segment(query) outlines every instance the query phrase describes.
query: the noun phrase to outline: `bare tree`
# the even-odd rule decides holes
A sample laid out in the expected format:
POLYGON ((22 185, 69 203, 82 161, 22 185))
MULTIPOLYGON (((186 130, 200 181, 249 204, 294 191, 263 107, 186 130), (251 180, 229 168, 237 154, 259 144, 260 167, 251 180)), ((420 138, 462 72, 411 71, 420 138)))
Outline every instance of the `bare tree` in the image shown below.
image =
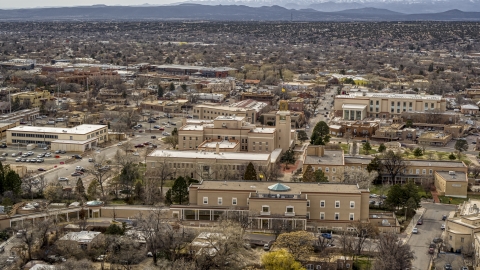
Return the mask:
POLYGON ((92 174, 95 178, 99 184, 102 195, 103 200, 104 199, 106 198, 105 187, 106 182, 111 175, 112 173, 109 160, 105 159, 105 155, 101 154, 94 157, 95 162, 88 168, 88 172, 92 174))
POLYGON ((157 182, 157 180, 160 180, 160 195, 163 199, 163 188, 165 184, 165 181, 173 177, 173 171, 166 159, 169 155, 165 154, 164 158, 160 161, 155 162, 155 167, 150 167, 150 168, 147 172, 147 177, 145 178, 151 179, 152 188, 153 190, 153 188, 157 182))
POLYGON ((377 246, 377 252, 376 260, 374 266, 374 270, 382 270, 386 269, 393 270, 398 270, 411 269, 412 265, 412 261, 415 257, 413 252, 408 244, 404 244, 403 241, 399 241, 399 239, 397 235, 393 233, 384 233, 379 236, 377 246))
POLYGON ((346 166, 344 168, 343 182, 349 184, 358 184, 360 188, 366 189, 370 187, 375 179, 377 179, 378 175, 378 171, 373 171, 369 172, 365 170, 361 169, 357 169, 346 166))
POLYGON ((405 161, 400 153, 396 153, 390 150, 381 156, 381 161, 383 169, 390 175, 392 183, 396 183, 396 179, 397 175, 401 174, 407 167, 409 164, 409 162, 405 161))

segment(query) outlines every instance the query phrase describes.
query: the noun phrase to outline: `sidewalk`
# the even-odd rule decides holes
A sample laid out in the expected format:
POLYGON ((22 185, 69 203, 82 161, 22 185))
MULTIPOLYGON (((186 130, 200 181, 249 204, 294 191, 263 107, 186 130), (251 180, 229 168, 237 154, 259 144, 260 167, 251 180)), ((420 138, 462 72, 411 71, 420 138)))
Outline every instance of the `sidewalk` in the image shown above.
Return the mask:
POLYGON ((436 191, 431 191, 432 196, 435 203, 440 203, 440 200, 439 200, 437 191, 435 190, 436 191))
POLYGON ((416 222, 422 217, 426 210, 424 207, 422 207, 418 209, 417 208, 416 213, 412 219, 402 235, 405 235, 405 238, 403 239, 403 243, 406 244, 410 238, 412 233, 412 229, 416 226, 416 222))

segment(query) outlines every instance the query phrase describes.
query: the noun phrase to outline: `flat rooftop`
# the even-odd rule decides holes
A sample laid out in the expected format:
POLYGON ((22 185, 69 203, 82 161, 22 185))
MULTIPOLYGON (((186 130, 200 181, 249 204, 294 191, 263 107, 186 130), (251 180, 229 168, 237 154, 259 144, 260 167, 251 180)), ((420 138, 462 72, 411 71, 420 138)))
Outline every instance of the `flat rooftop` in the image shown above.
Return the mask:
POLYGON ((191 131, 202 130, 204 129, 203 125, 199 124, 197 125, 186 125, 180 128, 180 130, 184 130, 186 131, 190 130, 191 131))
POLYGON ((218 116, 213 120, 229 121, 240 121, 245 119, 245 117, 241 116, 218 116))
POLYGON ((200 148, 202 147, 216 149, 217 144, 218 144, 220 149, 234 149, 239 143, 239 142, 235 140, 233 141, 229 141, 224 140, 220 141, 208 141, 203 143, 198 146, 200 148))
POLYGON ((273 191, 268 188, 276 183, 274 182, 248 181, 203 181, 202 183, 191 185, 194 187, 198 187, 199 190, 231 190, 246 191, 262 193, 282 193, 291 194, 314 193, 353 193, 358 194, 365 190, 359 189, 356 185, 338 184, 328 184, 293 182, 284 182, 283 185, 289 187, 289 190, 283 191, 273 191))
POLYGON ((463 172, 459 172, 455 171, 455 174, 451 175, 450 173, 449 175, 449 171, 436 171, 437 175, 438 174, 444 179, 449 182, 467 182, 467 175, 463 172))
POLYGON ((341 150, 325 150, 323 155, 322 157, 306 155, 305 158, 304 164, 317 165, 344 165, 344 160, 343 151, 341 150))
POLYGON ((423 100, 433 100, 440 101, 443 97, 439 95, 430 95, 408 94, 386 93, 378 93, 366 92, 368 93, 360 92, 362 93, 356 92, 356 93, 352 93, 344 95, 339 95, 335 96, 336 100, 338 98, 353 98, 351 99, 360 98, 395 98, 402 99, 423 100))
POLYGON ((270 161, 270 154, 266 153, 227 152, 223 152, 219 154, 214 153, 216 152, 192 151, 185 151, 163 150, 159 149, 154 151, 147 156, 151 157, 155 157, 178 158, 186 158, 203 160, 207 159, 226 160, 244 160, 245 162, 252 161, 270 161))
POLYGON ((82 135, 108 127, 105 125, 96 125, 84 124, 72 128, 50 127, 27 126, 18 126, 7 130, 9 131, 16 132, 23 132, 44 133, 68 134, 73 134, 82 135))
POLYGON ((266 133, 264 134, 270 133, 274 133, 276 129, 277 128, 255 128, 250 131, 252 133, 266 133))
POLYGON ((443 139, 449 136, 449 135, 442 132, 425 132, 420 135, 419 139, 424 139, 422 138, 429 139, 443 139))

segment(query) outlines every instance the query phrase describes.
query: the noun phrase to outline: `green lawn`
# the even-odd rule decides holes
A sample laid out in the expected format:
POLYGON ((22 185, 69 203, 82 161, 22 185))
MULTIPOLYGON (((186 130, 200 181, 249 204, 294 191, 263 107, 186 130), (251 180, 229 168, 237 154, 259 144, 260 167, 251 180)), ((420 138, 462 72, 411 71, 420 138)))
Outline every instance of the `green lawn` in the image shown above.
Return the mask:
POLYGON ((345 152, 343 153, 347 153, 348 151, 348 144, 340 144, 341 149, 345 152))
POLYGON ((360 154, 367 155, 377 154, 378 152, 378 150, 374 149, 369 150, 367 154, 363 149, 360 149, 360 154))
POLYGON ((449 204, 447 203, 458 205, 469 199, 475 199, 480 200, 480 195, 469 195, 468 198, 458 198, 442 196, 439 196, 440 202, 442 203, 449 204), (450 200, 451 198, 451 202, 450 200))
POLYGON ((361 256, 359 257, 358 257, 356 262, 354 263, 357 268, 357 269, 364 270, 372 269, 373 262, 374 262, 372 258, 369 258, 365 256, 361 256))

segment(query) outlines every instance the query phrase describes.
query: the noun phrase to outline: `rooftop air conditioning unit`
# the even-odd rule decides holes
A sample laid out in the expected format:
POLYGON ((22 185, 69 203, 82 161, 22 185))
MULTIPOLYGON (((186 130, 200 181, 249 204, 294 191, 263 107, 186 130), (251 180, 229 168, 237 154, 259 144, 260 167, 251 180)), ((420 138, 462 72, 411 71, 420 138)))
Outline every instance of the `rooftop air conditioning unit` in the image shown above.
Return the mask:
POLYGON ((455 171, 449 171, 449 175, 455 175, 455 171))

